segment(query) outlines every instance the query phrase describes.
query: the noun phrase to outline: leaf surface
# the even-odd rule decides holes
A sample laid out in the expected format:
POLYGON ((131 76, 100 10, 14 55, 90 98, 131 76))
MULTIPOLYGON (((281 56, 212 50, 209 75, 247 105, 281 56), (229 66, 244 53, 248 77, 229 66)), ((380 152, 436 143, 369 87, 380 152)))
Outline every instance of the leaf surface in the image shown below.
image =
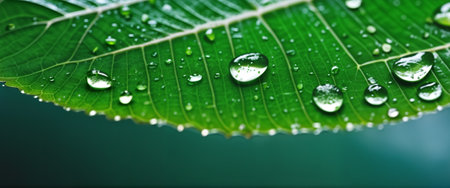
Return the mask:
POLYGON ((173 0, 169 1, 157 0, 153 3, 147 0, 107 1, 4 0, 0 2, 0 26, 6 28, 0 31, 0 80, 27 93, 69 109, 86 111, 90 115, 103 114, 112 119, 130 118, 139 123, 166 124, 174 125, 180 131, 187 127, 194 127, 202 131, 203 135, 218 132, 230 135, 274 134, 278 132, 300 133, 307 132, 319 133, 324 130, 348 130, 418 117, 424 113, 441 109, 449 104, 450 72, 449 30, 427 22, 444 0, 365 1, 357 10, 347 8, 344 1, 319 0, 309 1, 301 0, 271 1, 204 0, 194 1, 173 0), (398 58, 424 51, 433 52, 436 58, 432 71, 422 81, 412 84, 401 81, 392 75, 392 65, 398 58), (269 67, 265 74, 252 84, 238 84, 232 80, 229 71, 229 63, 236 56, 251 52, 260 52, 269 58, 269 67), (344 105, 338 112, 332 113, 323 112, 312 103, 313 88, 326 83, 337 85, 343 92, 344 105), (363 97, 364 91, 372 81, 387 87, 389 99, 384 105, 377 107, 367 104, 363 97), (102 71, 112 78, 112 87, 105 90, 93 90, 86 82, 87 72, 94 69, 102 71), (442 95, 437 101, 425 102, 417 97, 417 88, 425 82, 437 82, 443 87, 442 95), (133 98, 130 104, 121 104, 118 99, 125 90, 132 93, 133 98), (388 118, 387 113, 390 108, 397 108, 401 115, 395 118, 388 118), (201 81, 192 85, 188 80, 190 75, 202 75, 201 81), (210 42, 205 35, 206 29, 213 29, 215 40, 210 42), (389 52, 381 51, 383 44, 390 44, 393 49, 389 52), (116 40, 115 45, 107 45, 105 41, 110 36, 116 40), (368 25, 377 28, 375 33, 367 32, 368 25), (337 74, 330 73, 334 65, 340 69, 337 74), (380 55, 372 55, 375 48, 381 49, 380 55), (192 54, 185 53, 188 47, 192 50, 192 54))

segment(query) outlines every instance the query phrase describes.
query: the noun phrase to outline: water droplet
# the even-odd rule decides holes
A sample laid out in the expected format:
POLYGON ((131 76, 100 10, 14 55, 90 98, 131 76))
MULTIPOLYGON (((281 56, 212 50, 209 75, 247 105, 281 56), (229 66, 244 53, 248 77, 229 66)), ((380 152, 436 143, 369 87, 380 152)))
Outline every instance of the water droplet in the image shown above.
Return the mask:
POLYGON ((198 74, 193 74, 189 76, 188 81, 190 85, 196 84, 197 83, 201 81, 202 79, 202 75, 198 74))
POLYGON ((150 62, 148 65, 149 68, 151 69, 155 69, 158 65, 158 64, 154 62, 150 62))
POLYGON ((368 86, 364 93, 364 97, 367 103, 371 104, 376 106, 384 104, 388 99, 388 95, 387 90, 382 86, 377 84, 373 84, 368 86))
POLYGON ((297 85, 297 89, 300 90, 302 90, 304 86, 303 83, 298 83, 297 85))
POLYGON ((215 39, 215 35, 213 31, 213 29, 209 28, 211 29, 207 29, 205 33, 205 37, 208 41, 213 42, 215 39))
POLYGON ((255 101, 259 100, 259 96, 258 95, 254 95, 254 97, 253 97, 255 101))
POLYGON ((94 69, 94 70, 89 71, 87 74, 87 82, 90 87, 94 89, 106 89, 111 87, 112 83, 112 82, 110 78, 107 74, 100 71, 94 69))
POLYGON ((187 103, 185 106, 185 110, 187 111, 191 111, 193 109, 193 105, 192 107, 191 103, 187 103))
POLYGON ((427 101, 433 101, 437 99, 441 96, 442 92, 442 89, 440 85, 435 82, 430 82, 432 83, 426 83, 422 85, 418 88, 417 94, 420 99, 427 101))
POLYGON ((171 11, 172 10, 172 6, 168 4, 164 4, 162 7, 162 10, 167 11, 171 11))
POLYGON ((369 34, 374 34, 376 32, 376 28, 374 26, 370 25, 366 28, 367 32, 371 33, 369 34))
POLYGON ((220 78, 220 73, 215 73, 214 78, 216 79, 220 78))
POLYGON ((124 18, 129 19, 131 18, 131 11, 129 7, 128 6, 124 6, 120 9, 120 13, 124 18))
POLYGON ((157 57, 158 55, 158 51, 157 53, 156 51, 152 53, 152 57, 157 57))
POLYGON ((337 75, 339 71, 339 67, 338 66, 334 66, 331 68, 331 72, 333 75, 337 75))
POLYGON ((147 22, 152 28, 153 26, 153 28, 157 26, 157 21, 155 20, 150 20, 147 22))
POLYGON ((105 40, 106 44, 110 45, 111 46, 115 45, 116 43, 116 39, 111 37, 112 36, 108 36, 105 40))
POLYGON ((168 65, 172 64, 172 59, 168 59, 164 62, 168 65))
POLYGON ((384 43, 382 46, 382 48, 383 52, 387 53, 391 52, 391 51, 392 48, 390 44, 384 43))
POLYGON ((350 9, 357 9, 361 6, 362 2, 362 0, 346 0, 345 5, 346 3, 346 6, 350 9))
POLYGON ((92 51, 93 55, 94 53, 95 55, 98 50, 99 49, 97 45, 92 51))
POLYGON ((379 48, 375 48, 372 52, 373 57, 374 56, 377 56, 381 53, 380 52, 379 48))
POLYGON ((389 112, 387 113, 390 118, 394 118, 398 117, 399 113, 399 111, 395 108, 391 108, 387 111, 389 112))
POLYGON ((416 82, 421 80, 428 74, 432 67, 434 63, 434 57, 432 53, 428 52, 421 52, 414 55, 407 56, 400 59, 393 64, 393 71, 397 77, 401 79, 402 80, 409 82, 416 82))
POLYGON ((141 17, 141 21, 145 23, 146 21, 147 23, 149 19, 149 15, 147 14, 142 14, 141 17))
POLYGON ((287 55, 294 56, 296 55, 296 51, 294 50, 287 50, 286 53, 287 55))
POLYGON ((189 45, 186 49, 186 55, 188 55, 189 56, 193 54, 191 53, 193 53, 191 48, 189 45))
POLYGON ((428 32, 423 33, 423 36, 421 36, 425 39, 428 39, 430 35, 428 32))
POLYGON ((339 88, 337 86, 330 84, 323 84, 325 85, 320 85, 315 88, 313 92, 313 100, 316 106, 320 108, 322 110, 326 112, 334 112, 338 111, 341 107, 343 103, 343 95, 339 88))
POLYGON ((120 103, 125 105, 130 103, 132 101, 133 97, 131 93, 132 92, 130 92, 127 90, 126 90, 122 92, 119 98, 120 103))
POLYGON ((5 29, 8 31, 14 30, 16 26, 14 25, 16 24, 11 23, 7 25, 5 29))
POLYGON ((267 36, 263 36, 261 37, 263 41, 267 41, 268 39, 268 37, 267 36))
POLYGON ((450 2, 446 2, 448 3, 443 4, 440 8, 435 11, 433 19, 435 23, 445 28, 450 28, 450 2))
POLYGON ((257 79, 262 76, 265 72, 268 66, 268 61, 267 57, 260 53, 248 53, 239 56, 233 59, 230 63, 229 69, 230 69, 231 76, 237 81, 241 83, 246 83, 251 82, 257 79))
POLYGON ((145 84, 140 83, 140 84, 137 85, 136 88, 138 91, 143 91, 147 89, 147 85, 145 84))

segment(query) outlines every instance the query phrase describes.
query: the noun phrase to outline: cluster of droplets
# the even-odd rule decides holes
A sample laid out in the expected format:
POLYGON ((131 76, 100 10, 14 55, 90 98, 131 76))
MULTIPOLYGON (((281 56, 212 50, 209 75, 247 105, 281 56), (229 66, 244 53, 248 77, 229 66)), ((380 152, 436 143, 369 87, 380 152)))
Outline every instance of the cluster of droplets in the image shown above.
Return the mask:
MULTIPOLYGON (((233 80, 240 84, 250 84, 262 77, 269 67, 269 61, 267 57, 260 53, 255 52, 240 55, 231 60, 229 67, 229 72, 233 80)), ((392 70, 396 78, 409 83, 415 83, 424 79, 432 69, 435 59, 433 53, 429 52, 421 52, 401 58, 392 64, 392 70)), ((327 113, 333 113, 340 110, 344 102, 343 94, 340 88, 335 85, 327 83, 319 85, 313 90, 312 97, 313 103, 321 110, 327 113)), ((384 104, 388 101, 388 90, 383 86, 376 83, 371 83, 365 90, 363 95, 364 99, 369 105, 376 106, 380 106, 384 104)), ((103 90, 111 88, 113 82, 108 74, 95 69, 87 72, 87 83, 93 90, 103 90)), ((430 82, 422 85, 418 88, 417 96, 424 101, 433 101, 438 99, 442 93, 442 88, 437 82, 430 82)), ((435 14, 433 18, 436 23, 445 27, 449 27, 450 23, 449 18, 450 3, 445 3, 435 14)), ((123 90, 120 95, 119 102, 124 105, 130 104, 133 100, 133 96, 131 92, 127 90, 123 90)), ((192 74, 186 77, 189 85, 197 85, 202 79, 202 74, 192 74)), ((204 32, 204 40, 211 43, 215 41, 216 37, 214 31, 211 27, 204 32)), ((350 9, 357 9, 363 4, 362 0, 346 0, 345 5, 350 9)), ((120 13, 125 19, 130 19, 131 15, 131 9, 125 6, 120 9, 120 13)), ((397 118, 400 113, 398 109, 389 107, 387 114, 389 118, 397 118)), ((381 45, 381 52, 389 53, 392 49, 389 41, 381 45)), ((114 46, 118 40, 109 35, 105 40, 105 43, 110 46, 114 46)), ((146 13, 141 16, 142 22, 147 22, 151 25, 156 23, 146 13)), ((146 84, 139 83, 136 88, 137 91, 144 91, 148 89, 146 84)), ((374 26, 370 25, 365 30, 370 34, 375 34, 377 30, 374 26)), ((336 75, 339 73, 339 66, 332 66, 330 70, 331 74, 336 75)), ((191 46, 187 46, 185 50, 186 56, 193 56, 193 51, 191 46)), ((158 63, 152 61, 147 64, 149 69, 157 69, 158 63)), ((185 111, 192 111, 194 106, 190 103, 186 103, 184 107, 185 111)), ((301 94, 304 87, 303 83, 299 82, 296 87, 301 94)), ((296 50, 287 50, 286 54, 290 56, 296 55, 296 50)), ((175 61, 170 58, 164 61, 166 65, 171 65, 175 61)), ((380 48, 375 48, 372 53, 375 56, 380 54, 380 48)), ((254 100, 258 102, 259 96, 254 94, 254 100)), ((214 78, 220 78, 220 73, 215 73, 214 78)), ((209 134, 208 130, 204 129, 201 134, 209 134)), ((9 30, 15 29, 15 25, 9 25, 9 30)), ((298 71, 299 67, 295 65, 292 71, 298 71)), ((92 52, 96 53, 99 47, 95 47, 92 52)), ((156 57, 156 52, 151 56, 156 57)), ((344 91, 348 89, 345 86, 344 91)), ((198 60, 202 60, 201 56, 198 60)), ((397 101, 394 97, 393 101, 397 101)), ((180 129, 184 129, 183 125, 180 129)))

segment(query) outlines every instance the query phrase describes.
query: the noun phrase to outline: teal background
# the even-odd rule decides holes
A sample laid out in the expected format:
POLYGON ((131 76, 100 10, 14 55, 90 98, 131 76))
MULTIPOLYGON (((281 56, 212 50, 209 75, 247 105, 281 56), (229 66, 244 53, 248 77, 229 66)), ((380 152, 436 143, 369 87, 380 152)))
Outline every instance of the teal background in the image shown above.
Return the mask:
POLYGON ((303 185, 330 186, 364 185, 377 186, 387 185, 394 186, 424 186, 429 187, 450 186, 450 109, 412 121, 394 126, 386 125, 384 130, 368 129, 359 132, 332 134, 290 136, 286 135, 255 137, 249 140, 239 137, 227 139, 220 135, 201 137, 197 131, 189 130, 179 133, 171 127, 160 127, 145 125, 137 125, 129 120, 118 122, 107 121, 103 116, 89 117, 79 112, 67 112, 49 103, 41 103, 29 96, 20 94, 17 89, 0 87, 0 185, 25 185, 126 186, 162 185, 173 186, 264 186, 280 185, 284 186, 303 185))

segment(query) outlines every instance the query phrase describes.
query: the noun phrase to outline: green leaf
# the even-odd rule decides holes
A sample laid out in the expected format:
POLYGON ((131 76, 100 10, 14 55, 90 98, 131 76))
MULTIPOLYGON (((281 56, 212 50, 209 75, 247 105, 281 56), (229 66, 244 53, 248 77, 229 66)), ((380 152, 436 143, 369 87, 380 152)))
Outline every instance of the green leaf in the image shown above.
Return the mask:
POLYGON ((142 0, 112 1, 0 0, 0 27, 6 28, 0 31, 0 81, 11 87, 17 87, 25 93, 37 96, 41 99, 75 111, 85 111, 90 115, 103 114, 112 119, 130 118, 139 123, 171 124, 181 131, 186 127, 194 127, 201 130, 202 135, 218 132, 230 135, 274 134, 278 132, 299 133, 358 129, 418 117, 424 113, 441 109, 449 104, 450 74, 449 30, 429 21, 445 0, 363 1, 361 7, 354 9, 347 8, 344 1, 320 0, 309 1, 301 0, 250 0, 152 1, 142 0), (409 83, 400 80, 392 74, 393 64, 399 58, 425 51, 434 53, 436 59, 431 71, 421 82, 409 83), (269 65, 264 75, 252 83, 240 84, 234 81, 229 72, 230 61, 236 56, 252 52, 260 53, 268 57, 269 65), (321 111, 312 101, 313 89, 322 84, 336 85, 343 93, 343 106, 335 113, 321 111), (387 88, 389 100, 381 106, 373 106, 364 101, 364 91, 372 81, 387 88), (437 100, 429 102, 417 98, 417 89, 426 82, 436 82, 442 86, 442 96, 437 100), (109 89, 92 89, 87 82, 88 71, 98 70, 113 79, 109 89), (387 114, 390 108, 398 108, 399 116, 391 119, 387 114), (119 101, 123 93, 127 95, 119 101))

